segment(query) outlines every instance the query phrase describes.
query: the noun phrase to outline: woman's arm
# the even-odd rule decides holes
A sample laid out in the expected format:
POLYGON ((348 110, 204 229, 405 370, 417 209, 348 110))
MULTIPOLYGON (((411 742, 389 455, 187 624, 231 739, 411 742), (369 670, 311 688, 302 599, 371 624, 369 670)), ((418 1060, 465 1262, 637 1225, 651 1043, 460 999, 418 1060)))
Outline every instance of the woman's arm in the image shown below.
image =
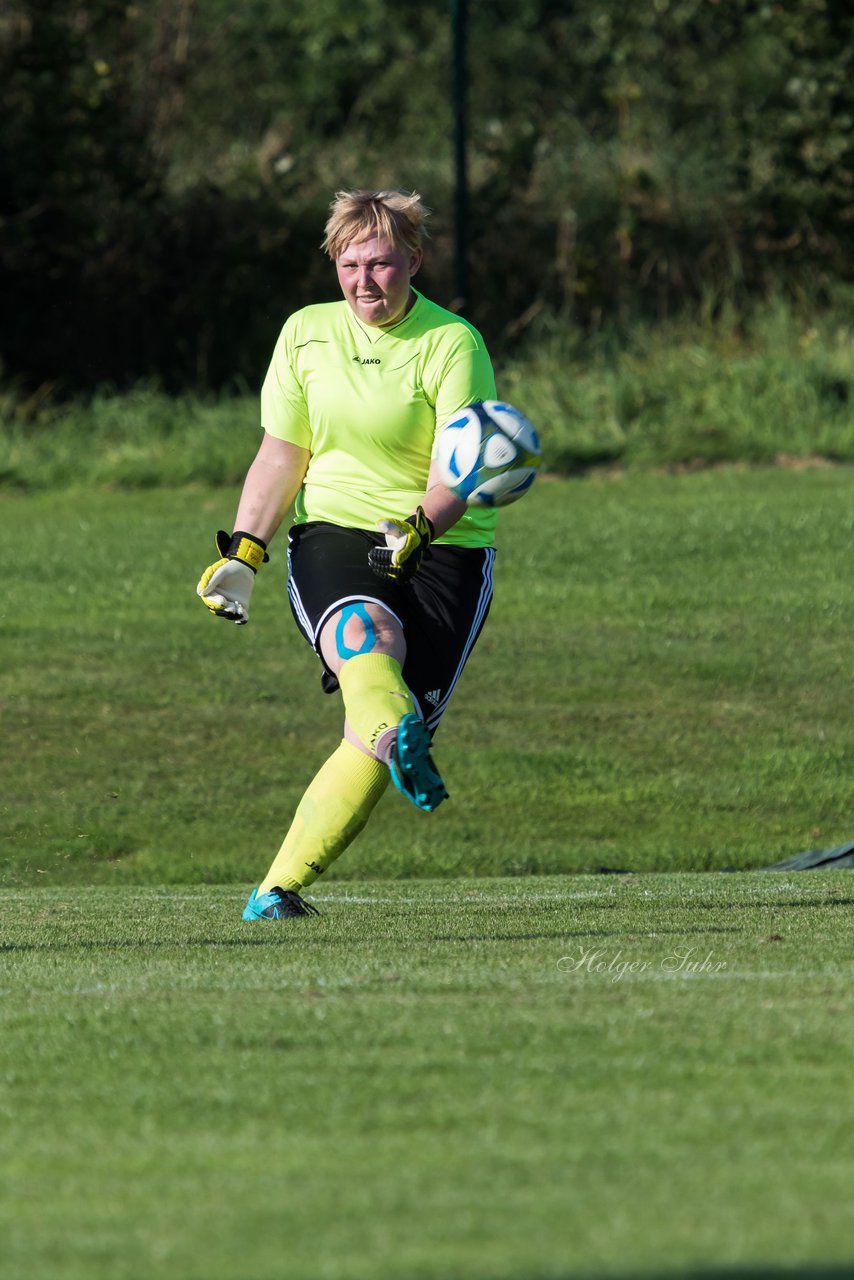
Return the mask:
POLYGON ((264 558, 264 549, 274 535, 302 485, 310 457, 309 450, 285 442, 266 433, 246 476, 235 520, 235 531, 229 543, 229 534, 223 531, 216 540, 222 558, 206 569, 197 585, 197 593, 212 613, 241 625, 248 621, 249 606, 256 573, 264 558))
POLYGON ((434 538, 440 537, 458 522, 466 510, 466 503, 455 495, 442 483, 437 462, 434 460, 431 464, 428 476, 427 490, 421 506, 434 528, 434 538))
POLYGON ((265 433, 255 458, 247 472, 234 523, 234 529, 248 533, 266 544, 270 542, 295 498, 303 482, 310 458, 310 451, 265 433))

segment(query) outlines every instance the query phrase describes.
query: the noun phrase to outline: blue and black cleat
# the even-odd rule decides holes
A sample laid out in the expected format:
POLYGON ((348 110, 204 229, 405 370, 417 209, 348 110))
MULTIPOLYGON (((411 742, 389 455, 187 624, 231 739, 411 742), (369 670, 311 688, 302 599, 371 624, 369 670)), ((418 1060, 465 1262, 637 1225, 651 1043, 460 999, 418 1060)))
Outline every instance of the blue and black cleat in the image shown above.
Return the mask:
POLYGON ((449 795, 430 755, 431 736, 425 724, 417 715, 410 713, 404 717, 398 726, 396 739, 389 758, 389 767, 392 780, 397 789, 419 808, 425 811, 432 811, 449 795))
POLYGON ((320 914, 316 907, 302 899, 296 891, 276 887, 259 897, 256 889, 253 889, 242 915, 243 921, 253 921, 261 919, 268 919, 272 920, 301 917, 320 914))

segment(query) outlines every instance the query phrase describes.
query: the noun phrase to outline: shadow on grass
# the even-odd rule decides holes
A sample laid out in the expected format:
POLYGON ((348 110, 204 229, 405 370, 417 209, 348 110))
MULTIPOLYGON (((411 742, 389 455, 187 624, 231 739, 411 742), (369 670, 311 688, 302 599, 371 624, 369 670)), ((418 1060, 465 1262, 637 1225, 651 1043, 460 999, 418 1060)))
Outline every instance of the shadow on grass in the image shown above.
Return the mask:
MULTIPOLYGON (((200 939, 176 938, 167 940, 141 939, 82 940, 73 942, 15 943, 0 943, 0 954, 36 952, 46 953, 64 951, 68 952, 91 950, 107 952, 114 950, 134 949, 147 950, 161 948, 169 949, 262 947, 272 945, 286 945, 294 940, 285 930, 271 931, 264 935, 243 939, 200 939)), ((496 943, 518 941, 563 941, 574 938, 600 940, 614 936, 607 934, 594 934, 588 931, 571 932, 562 931, 554 933, 521 933, 453 935, 434 935, 419 940, 428 943, 440 942, 461 943, 496 943)), ((351 937, 324 936, 316 935, 314 940, 322 947, 351 947, 355 944, 351 937)))
POLYGON ((638 1272, 580 1273, 554 1273, 532 1274, 529 1280, 851 1280, 854 1275, 854 1254, 851 1262, 834 1264, 806 1263, 790 1265, 778 1264, 735 1265, 724 1267, 691 1267, 684 1269, 645 1270, 638 1272))
MULTIPOLYGON (((52 952, 67 951, 173 948, 243 948, 285 944, 295 938, 290 928, 265 928, 264 932, 240 938, 195 938, 177 937, 166 939, 138 938, 32 942, 0 942, 0 953, 52 952)), ((600 945, 610 941, 621 946, 628 938, 623 931, 589 929, 566 930, 558 927, 553 930, 538 932, 494 931, 436 934, 420 938, 421 942, 472 943, 502 943, 520 941, 547 941, 563 943, 573 939, 587 941, 600 945)), ((656 938, 668 937, 683 938, 716 934, 740 934, 744 931, 738 927, 715 926, 696 931, 681 928, 656 930, 656 938)), ((353 937, 316 933, 313 940, 324 947, 353 946, 353 937)), ((311 934, 300 935, 300 941, 310 940, 311 934)), ((637 935, 631 935, 631 941, 637 941, 637 935)))
POLYGON ((90 950, 105 951, 127 949, 178 948, 183 949, 195 947, 250 947, 265 946, 270 942, 278 941, 276 937, 260 937, 237 939, 183 939, 179 938, 167 940, 139 939, 119 939, 64 942, 26 943, 0 943, 0 953, 16 953, 90 950))
MULTIPOLYGON (((854 1254, 852 1262, 835 1264, 815 1264, 805 1263, 792 1266, 782 1265, 762 1265, 691 1269, 666 1274, 660 1280, 851 1280, 854 1275, 854 1254)), ((659 1277, 649 1274, 636 1280, 659 1280, 659 1277)))
MULTIPOLYGON (((854 899, 833 896, 819 899, 812 897, 807 897, 800 899, 786 899, 774 900, 772 904, 775 909, 788 907, 797 908, 817 908, 824 909, 829 907, 854 906, 854 899)), ((726 902, 698 901, 692 904, 692 909, 705 910, 724 910, 728 911, 755 910, 757 905, 755 900, 726 902)), ((848 1274, 854 1275, 854 1271, 848 1274)))
MULTIPOLYGON (((610 941, 621 946, 628 940, 635 942, 643 939, 643 935, 618 931, 588 929, 579 930, 557 929, 553 931, 537 933, 507 932, 502 933, 491 931, 482 933, 438 934, 431 935, 430 941, 441 942, 500 942, 529 940, 564 941, 571 939, 584 939, 600 944, 610 941)), ((714 926, 696 930, 686 928, 656 929, 655 939, 670 937, 682 939, 701 937, 713 934, 730 934, 743 935, 744 931, 741 927, 714 926)))

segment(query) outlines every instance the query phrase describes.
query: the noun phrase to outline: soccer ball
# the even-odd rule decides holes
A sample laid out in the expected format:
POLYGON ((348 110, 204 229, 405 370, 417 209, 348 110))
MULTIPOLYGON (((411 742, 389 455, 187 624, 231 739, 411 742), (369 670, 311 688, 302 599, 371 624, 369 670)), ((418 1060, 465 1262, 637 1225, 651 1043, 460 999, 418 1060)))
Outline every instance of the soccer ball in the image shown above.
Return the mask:
POLYGON ((532 424, 517 408, 500 401, 482 401, 468 406, 445 424, 438 437, 437 460, 443 484, 471 506, 500 507, 518 500, 533 484, 541 459, 538 435, 532 424))

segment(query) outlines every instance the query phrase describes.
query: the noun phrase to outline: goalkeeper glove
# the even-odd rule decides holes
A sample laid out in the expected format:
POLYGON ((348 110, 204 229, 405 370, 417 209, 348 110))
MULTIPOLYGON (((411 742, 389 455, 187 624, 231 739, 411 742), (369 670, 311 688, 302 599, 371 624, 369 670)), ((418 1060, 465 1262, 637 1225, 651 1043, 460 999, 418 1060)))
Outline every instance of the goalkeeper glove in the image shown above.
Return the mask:
POLYGON ((372 548, 368 554, 369 566, 379 576, 400 584, 408 582, 420 568, 425 553, 435 535, 434 527, 420 505, 414 514, 404 521, 389 519, 379 521, 377 527, 385 536, 386 545, 372 548))
POLYGON ((260 564, 269 560, 264 542, 245 532, 236 532, 232 535, 221 529, 216 536, 216 545, 221 558, 205 570, 197 586, 197 593, 212 613, 241 625, 248 622, 248 608, 256 573, 260 564))

